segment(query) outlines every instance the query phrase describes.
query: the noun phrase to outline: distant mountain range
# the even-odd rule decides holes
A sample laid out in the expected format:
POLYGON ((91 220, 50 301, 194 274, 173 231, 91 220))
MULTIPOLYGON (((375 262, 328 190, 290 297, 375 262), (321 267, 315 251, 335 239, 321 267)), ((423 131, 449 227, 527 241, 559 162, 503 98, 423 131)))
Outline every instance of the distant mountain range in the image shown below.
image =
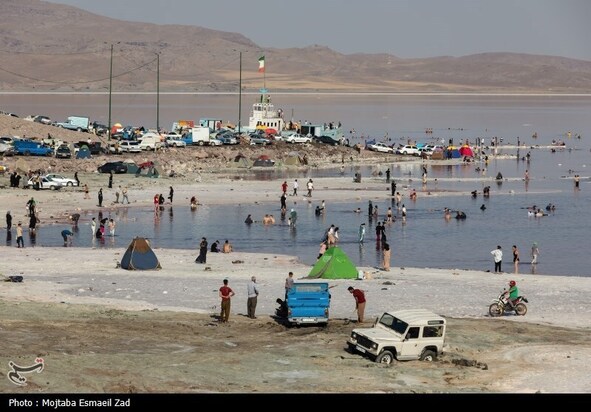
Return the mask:
POLYGON ((0 5, 0 89, 6 92, 49 92, 54 91, 107 92, 112 78, 112 92, 154 92, 159 88, 159 92, 238 92, 241 74, 243 91, 255 92, 264 85, 274 92, 460 92, 489 93, 591 93, 591 62, 560 57, 509 53, 487 53, 458 57, 446 56, 416 59, 403 59, 389 54, 342 54, 323 46, 283 49, 262 49, 243 35, 184 25, 161 25, 123 21, 97 15, 72 7, 36 0, 1 0, 0 5), (258 73, 258 58, 265 54, 266 74, 258 73), (242 71, 240 71, 240 52, 242 52, 242 71), (113 57, 111 61, 111 44, 113 44, 113 57))

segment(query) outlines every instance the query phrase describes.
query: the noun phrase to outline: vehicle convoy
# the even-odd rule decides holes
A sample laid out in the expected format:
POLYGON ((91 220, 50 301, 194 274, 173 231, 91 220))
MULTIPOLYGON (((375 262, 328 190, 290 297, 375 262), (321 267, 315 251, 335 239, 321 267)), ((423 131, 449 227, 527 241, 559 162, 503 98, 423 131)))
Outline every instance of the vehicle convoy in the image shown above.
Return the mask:
POLYGON ((56 123, 56 126, 67 129, 71 130, 75 130, 81 132, 88 132, 90 125, 90 120, 88 117, 76 116, 69 116, 65 122, 60 122, 56 123))
POLYGON ((527 312, 527 307, 525 303, 529 303, 526 297, 520 296, 514 301, 513 307, 508 303, 509 295, 509 291, 504 289, 497 298, 493 300, 493 303, 489 307, 489 312, 490 316, 496 317, 504 315, 506 313, 514 313, 521 316, 525 315, 527 312))
POLYGON ((327 282, 295 282, 287 294, 286 304, 287 306, 287 319, 289 323, 293 325, 312 324, 327 324, 329 319, 329 310, 331 297, 329 291, 329 286, 327 282))
POLYGON ((396 360, 415 360, 434 361, 442 354, 446 329, 446 320, 442 317, 425 309, 410 309, 382 313, 371 328, 355 328, 347 342, 350 353, 360 353, 379 363, 389 364, 396 360))

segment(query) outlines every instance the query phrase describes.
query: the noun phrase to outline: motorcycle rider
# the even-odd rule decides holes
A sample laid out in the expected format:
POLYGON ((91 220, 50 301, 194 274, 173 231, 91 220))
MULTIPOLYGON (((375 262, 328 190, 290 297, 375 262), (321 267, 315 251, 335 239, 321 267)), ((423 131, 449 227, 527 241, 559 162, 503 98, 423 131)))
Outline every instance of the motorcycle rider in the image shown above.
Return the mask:
POLYGON ((511 280, 509 283, 510 289, 505 293, 509 295, 508 296, 507 303, 510 305, 511 309, 514 309, 514 302, 518 299, 519 295, 519 291, 514 280, 511 280))

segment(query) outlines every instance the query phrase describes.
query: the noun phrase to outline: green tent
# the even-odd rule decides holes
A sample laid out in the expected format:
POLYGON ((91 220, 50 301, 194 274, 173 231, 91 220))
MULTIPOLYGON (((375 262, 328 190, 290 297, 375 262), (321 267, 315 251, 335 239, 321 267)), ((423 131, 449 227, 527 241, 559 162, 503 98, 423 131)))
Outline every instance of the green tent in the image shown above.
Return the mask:
POLYGON ((358 270, 345 253, 338 246, 328 247, 325 253, 321 256, 313 267, 308 276, 310 278, 339 279, 356 279, 358 276, 358 270))

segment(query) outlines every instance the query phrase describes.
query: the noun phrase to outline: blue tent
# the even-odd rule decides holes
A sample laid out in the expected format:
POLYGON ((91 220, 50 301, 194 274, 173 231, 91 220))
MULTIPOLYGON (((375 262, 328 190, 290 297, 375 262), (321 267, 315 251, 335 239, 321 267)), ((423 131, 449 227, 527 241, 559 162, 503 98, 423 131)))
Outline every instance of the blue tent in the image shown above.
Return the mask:
POLYGON ((91 153, 88 147, 86 146, 82 146, 78 151, 76 155, 76 159, 82 159, 91 158, 91 153))
POLYGON ((151 248, 148 242, 145 238, 137 237, 132 240, 132 241, 128 247, 121 261, 121 268, 129 270, 149 270, 162 269, 158 259, 151 248))

